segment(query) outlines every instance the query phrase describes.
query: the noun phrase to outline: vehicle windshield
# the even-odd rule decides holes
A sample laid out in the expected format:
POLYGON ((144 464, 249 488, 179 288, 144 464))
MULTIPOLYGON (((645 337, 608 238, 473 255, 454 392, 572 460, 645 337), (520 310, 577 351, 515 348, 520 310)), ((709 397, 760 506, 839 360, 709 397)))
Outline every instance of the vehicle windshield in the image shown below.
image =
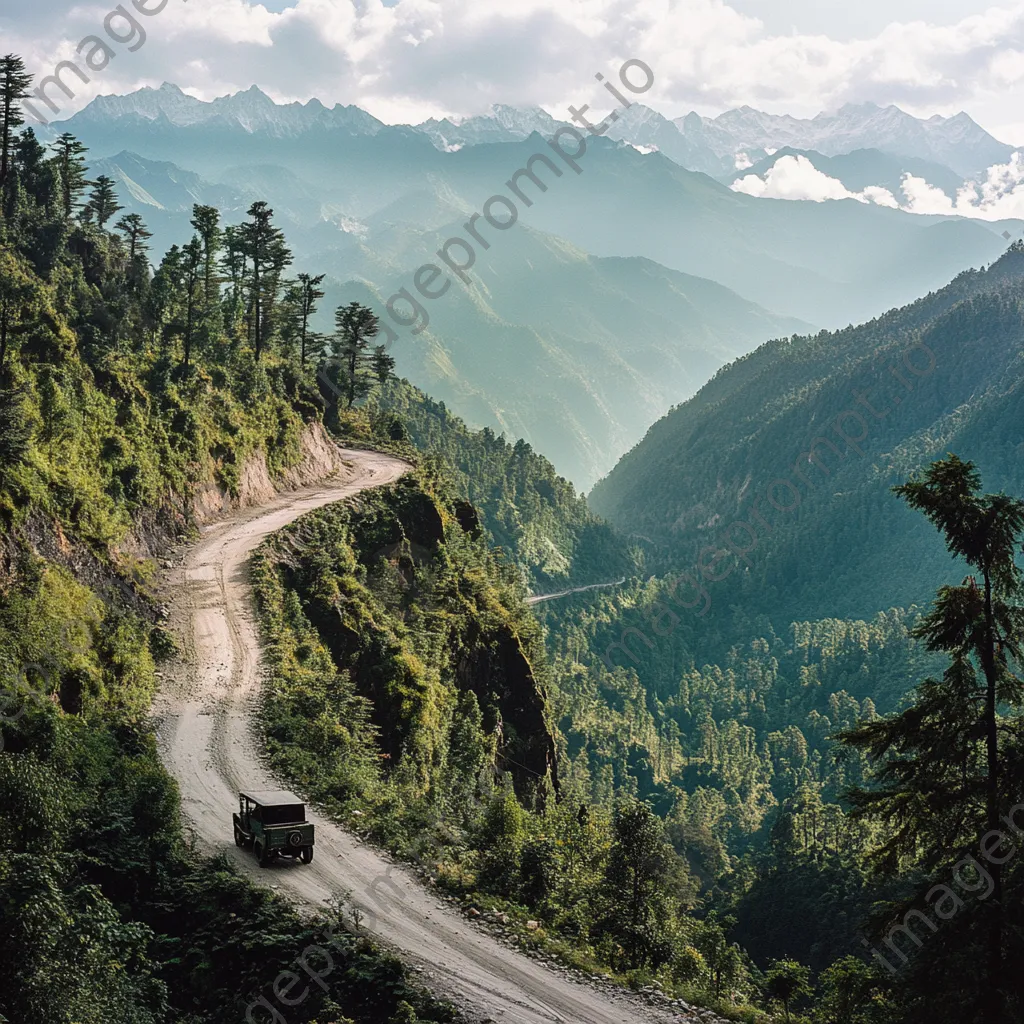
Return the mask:
POLYGON ((266 806, 262 808, 261 819, 265 825, 279 825, 305 822, 304 804, 298 804, 288 805, 266 806))

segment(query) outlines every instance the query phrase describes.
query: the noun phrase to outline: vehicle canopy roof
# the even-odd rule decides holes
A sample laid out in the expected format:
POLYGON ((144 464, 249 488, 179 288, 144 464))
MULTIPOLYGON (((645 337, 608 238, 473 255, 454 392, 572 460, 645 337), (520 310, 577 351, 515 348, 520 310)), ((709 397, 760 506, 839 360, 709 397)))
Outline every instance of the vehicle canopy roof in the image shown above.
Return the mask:
POLYGON ((257 804, 265 807, 285 805, 304 805, 304 800, 290 792, 282 790, 273 790, 271 791, 241 791, 240 796, 245 797, 257 804))

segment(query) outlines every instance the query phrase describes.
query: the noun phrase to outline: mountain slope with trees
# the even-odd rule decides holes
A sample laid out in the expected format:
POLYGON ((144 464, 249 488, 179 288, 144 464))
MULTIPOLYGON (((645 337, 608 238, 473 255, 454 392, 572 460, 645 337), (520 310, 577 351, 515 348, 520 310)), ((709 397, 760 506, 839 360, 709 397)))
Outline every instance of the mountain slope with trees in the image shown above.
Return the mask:
POLYGON ((1024 246, 1016 244, 988 270, 966 273, 941 291, 860 327, 771 343, 724 369, 695 396, 657 423, 589 497, 593 508, 623 530, 641 534, 657 544, 661 568, 680 571, 694 567, 705 550, 702 576, 713 596, 710 618, 732 603, 782 619, 825 615, 862 616, 877 612, 879 590, 893 606, 921 603, 951 564, 932 544, 923 523, 888 498, 888 488, 929 460, 951 450, 977 452, 977 463, 995 488, 1024 489, 1020 461, 1024 322, 1024 246))
MULTIPOLYGON (((769 338, 810 330, 808 322, 773 313, 708 280, 670 270, 647 259, 595 258, 557 238, 522 226, 479 255, 472 288, 451 287, 437 302, 419 302, 411 330, 400 329, 393 350, 400 372, 474 424, 528 439, 581 488, 589 487, 680 394, 691 394, 723 364, 769 338)), ((195 201, 243 214, 252 201, 268 199, 295 248, 295 267, 325 276, 329 302, 316 322, 321 331, 330 327, 327 311, 356 299, 395 325, 385 312, 389 298, 410 286, 415 268, 436 258, 445 240, 459 234, 470 212, 469 191, 430 181, 359 221, 339 214, 339 202, 328 189, 313 210, 305 200, 310 188, 282 169, 250 169, 243 188, 224 190, 170 165, 123 154, 99 165, 118 181, 126 209, 146 220, 161 243, 170 244, 188 229, 195 201), (267 181, 270 193, 260 192, 250 183, 267 181)))
POLYGON ((288 250, 258 203, 247 223, 222 229, 212 208, 194 210, 196 236, 150 269, 146 224, 123 212, 109 177, 90 181, 84 147, 67 133, 46 150, 29 130, 18 133, 17 99, 28 85, 22 62, 10 54, 0 62, 0 89, 9 100, 0 116, 0 492, 0 983, 0 1016, 33 1024, 209 1022, 244 1019, 247 1005, 327 929, 335 934, 337 984, 296 1007, 292 1020, 453 1021, 455 1012, 421 991, 394 956, 344 930, 341 906, 303 919, 280 899, 241 880, 224 859, 201 859, 183 830, 176 788, 160 764, 150 710, 161 668, 175 647, 149 591, 156 552, 195 529, 197 500, 229 505, 255 486, 296 470, 321 432, 323 398, 289 338, 284 279, 288 250))
POLYGON ((592 514, 585 500, 543 455, 522 439, 512 443, 487 428, 473 432, 441 402, 433 400, 405 381, 392 380, 371 396, 368 405, 372 415, 381 417, 377 430, 407 437, 419 452, 438 460, 439 473, 455 497, 468 502, 476 509, 487 538, 519 566, 525 581, 535 591, 567 588, 608 581, 638 572, 644 560, 643 551, 592 514))

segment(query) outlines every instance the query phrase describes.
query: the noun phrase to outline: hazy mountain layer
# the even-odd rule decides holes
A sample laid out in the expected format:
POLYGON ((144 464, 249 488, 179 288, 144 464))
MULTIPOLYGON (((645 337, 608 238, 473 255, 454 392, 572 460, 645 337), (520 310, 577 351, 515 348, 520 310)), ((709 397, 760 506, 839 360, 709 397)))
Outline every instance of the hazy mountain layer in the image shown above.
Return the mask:
MULTIPOLYGON (((806 330, 806 323, 835 325, 867 317, 937 286, 968 265, 988 263, 1005 248, 994 224, 919 216, 856 202, 800 203, 762 200, 735 193, 704 175, 687 172, 659 154, 644 155, 630 147, 599 139, 582 159, 580 176, 538 165, 545 192, 523 179, 534 206, 518 210, 522 224, 502 232, 481 221, 489 249, 477 244, 468 289, 456 281, 443 297, 426 305, 430 333, 403 332, 396 353, 406 376, 447 401, 470 422, 526 437, 580 487, 589 487, 667 408, 693 393, 720 365, 772 337, 806 330)), ((545 144, 538 135, 519 143, 479 146, 442 154, 421 137, 411 150, 385 130, 351 148, 321 132, 305 136, 306 161, 296 140, 238 135, 283 163, 241 162, 237 148, 228 147, 221 186, 167 162, 155 163, 124 153, 95 167, 115 178, 124 205, 152 224, 157 248, 186 241, 193 202, 219 204, 228 222, 241 220, 250 201, 266 197, 295 244, 296 268, 367 282, 361 293, 384 316, 389 297, 412 285, 414 270, 435 256, 448 237, 470 237, 464 226, 476 208, 545 144), (372 147, 382 145, 377 173, 368 173, 372 147), (424 163, 434 169, 425 177, 413 171, 424 163)), ((174 129, 195 142, 194 128, 174 129)))
MULTIPOLYGON (((1014 148, 997 140, 962 112, 951 118, 918 119, 894 106, 880 107, 871 103, 846 105, 835 113, 822 113, 810 119, 768 114, 746 106, 709 118, 693 113, 671 120, 641 103, 635 103, 608 129, 608 137, 647 147, 654 146, 686 168, 725 178, 737 167, 737 157, 744 155, 754 163, 780 148, 810 149, 832 156, 870 148, 947 165, 963 177, 980 175, 990 165, 1007 161, 1014 148)), ((340 131, 353 136, 373 136, 387 128, 382 122, 355 106, 326 107, 318 100, 277 105, 257 87, 208 102, 199 101, 167 82, 160 89, 144 88, 125 96, 100 96, 73 119, 75 132, 87 125, 100 128, 115 120, 138 124, 151 121, 154 127, 187 126, 221 129, 239 128, 248 133, 264 133, 281 138, 297 137, 309 131, 340 131)), ((568 112, 495 105, 489 113, 459 120, 431 119, 413 127, 442 151, 487 143, 525 140, 534 131, 550 135, 559 124, 571 123, 568 112)))
MULTIPOLYGON (((682 272, 715 280, 774 312, 832 327, 870 318, 942 285, 962 269, 995 260, 1004 247, 1003 230, 1020 233, 1020 222, 987 222, 923 217, 852 200, 816 203, 777 202, 738 194, 704 175, 686 171, 658 153, 642 154, 629 145, 592 138, 575 174, 537 134, 521 142, 475 146, 448 153, 439 152, 424 135, 405 129, 384 128, 374 136, 312 130, 297 138, 195 126, 153 128, 151 121, 121 127, 149 158, 182 160, 209 180, 224 176, 246 195, 261 193, 290 225, 303 228, 296 252, 346 250, 352 234, 373 239, 364 229, 368 221, 389 208, 388 222, 420 228, 441 225, 458 213, 479 212, 490 195, 509 193, 506 183, 537 152, 551 157, 551 166, 537 162, 539 185, 522 178, 531 206, 518 202, 519 220, 599 256, 643 256, 682 272), (429 208, 427 224, 417 221, 424 208, 429 208), (412 209, 399 210, 413 197, 412 209)), ((97 150, 110 141, 104 133, 85 138, 97 150)), ((491 229, 490 237, 501 246, 510 235, 491 229)), ((343 276, 338 265, 320 268, 343 276)))
MULTIPOLYGON (((799 321, 771 314, 715 283, 675 272, 641 258, 594 258, 557 239, 526 228, 510 234, 504 244, 482 255, 474 270, 475 285, 468 290, 455 285, 439 300, 422 304, 430 324, 420 335, 403 329, 394 348, 399 371, 469 420, 527 440, 581 488, 589 487, 681 395, 691 394, 724 363, 767 338, 803 329, 799 321)), ((427 258, 457 225, 445 231, 414 236, 398 228, 378 243, 363 244, 366 267, 427 258)), ((381 310, 389 293, 411 283, 407 275, 376 279, 389 287, 352 284, 330 288, 324 308, 357 298, 381 310)))

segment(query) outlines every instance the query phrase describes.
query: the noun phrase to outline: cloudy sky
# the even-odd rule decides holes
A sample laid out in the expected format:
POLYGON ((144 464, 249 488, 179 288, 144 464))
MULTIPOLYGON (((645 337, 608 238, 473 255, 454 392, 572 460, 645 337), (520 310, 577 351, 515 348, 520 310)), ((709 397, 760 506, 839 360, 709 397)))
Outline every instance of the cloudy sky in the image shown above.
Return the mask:
MULTIPOLYGON (((671 117, 694 109, 706 115, 744 104, 774 112, 808 116, 852 102, 895 103, 917 115, 968 113, 1005 142, 1024 145, 1024 2, 987 6, 978 0, 564 0, 268 0, 166 0, 162 11, 142 19, 147 40, 133 52, 115 42, 115 58, 84 87, 75 81, 76 101, 62 106, 69 114, 97 92, 119 92, 171 80, 198 97, 210 98, 257 84, 276 99, 356 103, 386 121, 415 121, 433 115, 478 113, 496 102, 542 106, 562 117, 568 103, 594 101, 594 72, 613 73, 626 58, 638 57, 653 67, 658 81, 645 101, 671 117)), ((76 58, 76 46, 88 34, 104 35, 104 20, 116 4, 47 0, 0 0, 2 50, 22 53, 35 73, 50 73, 58 60, 76 58)), ((113 32, 125 33, 125 21, 114 19, 113 32)), ((154 11, 161 0, 135 0, 154 11)))

